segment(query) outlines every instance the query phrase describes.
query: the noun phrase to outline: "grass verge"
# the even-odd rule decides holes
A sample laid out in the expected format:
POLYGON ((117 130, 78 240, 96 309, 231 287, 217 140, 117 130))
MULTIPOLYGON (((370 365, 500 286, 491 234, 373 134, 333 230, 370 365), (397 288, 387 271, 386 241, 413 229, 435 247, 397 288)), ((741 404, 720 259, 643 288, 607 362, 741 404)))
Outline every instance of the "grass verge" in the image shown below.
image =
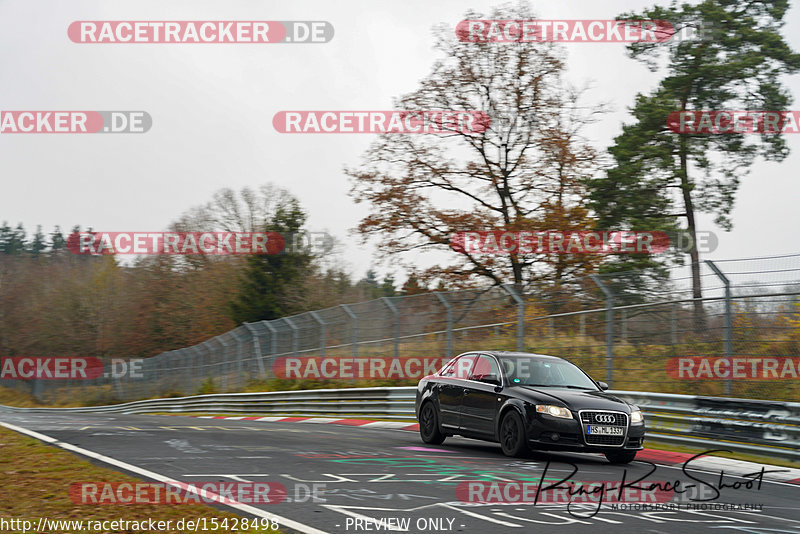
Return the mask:
MULTIPOLYGON (((42 443, 37 440, 0 427, 0 471, 7 483, 0 485, 0 500, 3 504, 2 518, 6 520, 13 519, 30 520, 35 527, 41 517, 57 520, 97 521, 112 520, 146 521, 150 518, 156 521, 172 521, 173 528, 158 532, 183 532, 188 529, 179 530, 175 527, 180 519, 188 521, 206 518, 209 531, 234 533, 279 532, 274 530, 220 528, 212 530, 211 518, 217 518, 220 525, 227 518, 229 527, 233 526, 234 521, 241 521, 241 516, 201 504, 76 504, 69 498, 70 485, 75 482, 89 482, 136 483, 142 480, 105 468, 97 466, 70 453, 42 443)), ((134 533, 148 530, 106 530, 105 532, 134 533)), ((65 529, 58 532, 78 532, 77 528, 65 529)), ((4 528, 2 532, 22 532, 18 530, 4 528)), ((84 529, 85 533, 101 531, 84 529)))

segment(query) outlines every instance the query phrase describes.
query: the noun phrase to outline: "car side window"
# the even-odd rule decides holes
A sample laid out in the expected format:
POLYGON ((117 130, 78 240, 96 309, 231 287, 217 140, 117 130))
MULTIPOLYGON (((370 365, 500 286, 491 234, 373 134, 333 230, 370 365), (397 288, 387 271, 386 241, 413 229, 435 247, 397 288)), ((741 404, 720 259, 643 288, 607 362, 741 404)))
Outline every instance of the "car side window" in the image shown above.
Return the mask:
POLYGON ((482 381, 493 380, 499 383, 500 379, 500 371, 496 361, 491 357, 484 355, 479 355, 471 372, 469 379, 477 381, 482 381))
POLYGON ((470 372, 476 359, 476 355, 466 355, 455 360, 440 373, 440 376, 463 379, 467 379, 470 375, 470 372))

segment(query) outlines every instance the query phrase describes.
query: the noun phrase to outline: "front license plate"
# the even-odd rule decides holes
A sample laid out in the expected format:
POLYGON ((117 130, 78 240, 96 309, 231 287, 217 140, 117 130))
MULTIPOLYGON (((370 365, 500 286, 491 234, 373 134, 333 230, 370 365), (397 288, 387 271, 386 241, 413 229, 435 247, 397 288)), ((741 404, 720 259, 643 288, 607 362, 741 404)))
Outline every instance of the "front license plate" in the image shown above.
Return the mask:
POLYGON ((621 427, 601 426, 591 425, 587 427, 586 433, 594 435, 623 435, 623 428, 621 427))

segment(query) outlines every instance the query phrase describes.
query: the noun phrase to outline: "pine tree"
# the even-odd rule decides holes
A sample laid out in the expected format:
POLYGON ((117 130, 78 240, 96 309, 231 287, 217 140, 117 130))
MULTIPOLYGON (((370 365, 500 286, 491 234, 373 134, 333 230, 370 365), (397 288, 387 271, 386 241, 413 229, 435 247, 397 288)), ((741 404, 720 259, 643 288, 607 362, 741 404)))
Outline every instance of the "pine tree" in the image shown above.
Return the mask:
MULTIPOLYGON (((241 284, 240 294, 231 303, 231 316, 237 323, 270 320, 304 311, 305 286, 302 281, 309 272, 313 256, 310 250, 290 247, 279 254, 253 255, 247 258, 247 265, 241 284)), ((274 216, 264 229, 268 232, 279 232, 285 236, 302 232, 306 217, 297 200, 293 199, 284 206, 278 208, 274 216)))

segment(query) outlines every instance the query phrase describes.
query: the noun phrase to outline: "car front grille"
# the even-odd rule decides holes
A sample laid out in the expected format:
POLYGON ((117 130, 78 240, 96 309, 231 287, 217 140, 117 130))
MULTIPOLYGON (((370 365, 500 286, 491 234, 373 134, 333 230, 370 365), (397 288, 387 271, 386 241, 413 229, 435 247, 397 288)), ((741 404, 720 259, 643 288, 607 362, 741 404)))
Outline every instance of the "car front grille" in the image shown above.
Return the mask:
POLYGON ((627 418, 625 414, 613 412, 591 411, 581 411, 581 421, 585 424, 612 426, 620 426, 625 427, 627 424, 627 418), (598 420, 598 416, 605 418, 613 418, 612 422, 606 420, 600 421, 598 420))
POLYGON ((585 442, 589 445, 600 445, 619 446, 625 443, 627 431, 627 416, 623 413, 600 411, 581 411, 580 418, 584 431, 584 436, 585 442), (586 425, 597 425, 623 428, 623 435, 594 435, 585 433, 586 425))

